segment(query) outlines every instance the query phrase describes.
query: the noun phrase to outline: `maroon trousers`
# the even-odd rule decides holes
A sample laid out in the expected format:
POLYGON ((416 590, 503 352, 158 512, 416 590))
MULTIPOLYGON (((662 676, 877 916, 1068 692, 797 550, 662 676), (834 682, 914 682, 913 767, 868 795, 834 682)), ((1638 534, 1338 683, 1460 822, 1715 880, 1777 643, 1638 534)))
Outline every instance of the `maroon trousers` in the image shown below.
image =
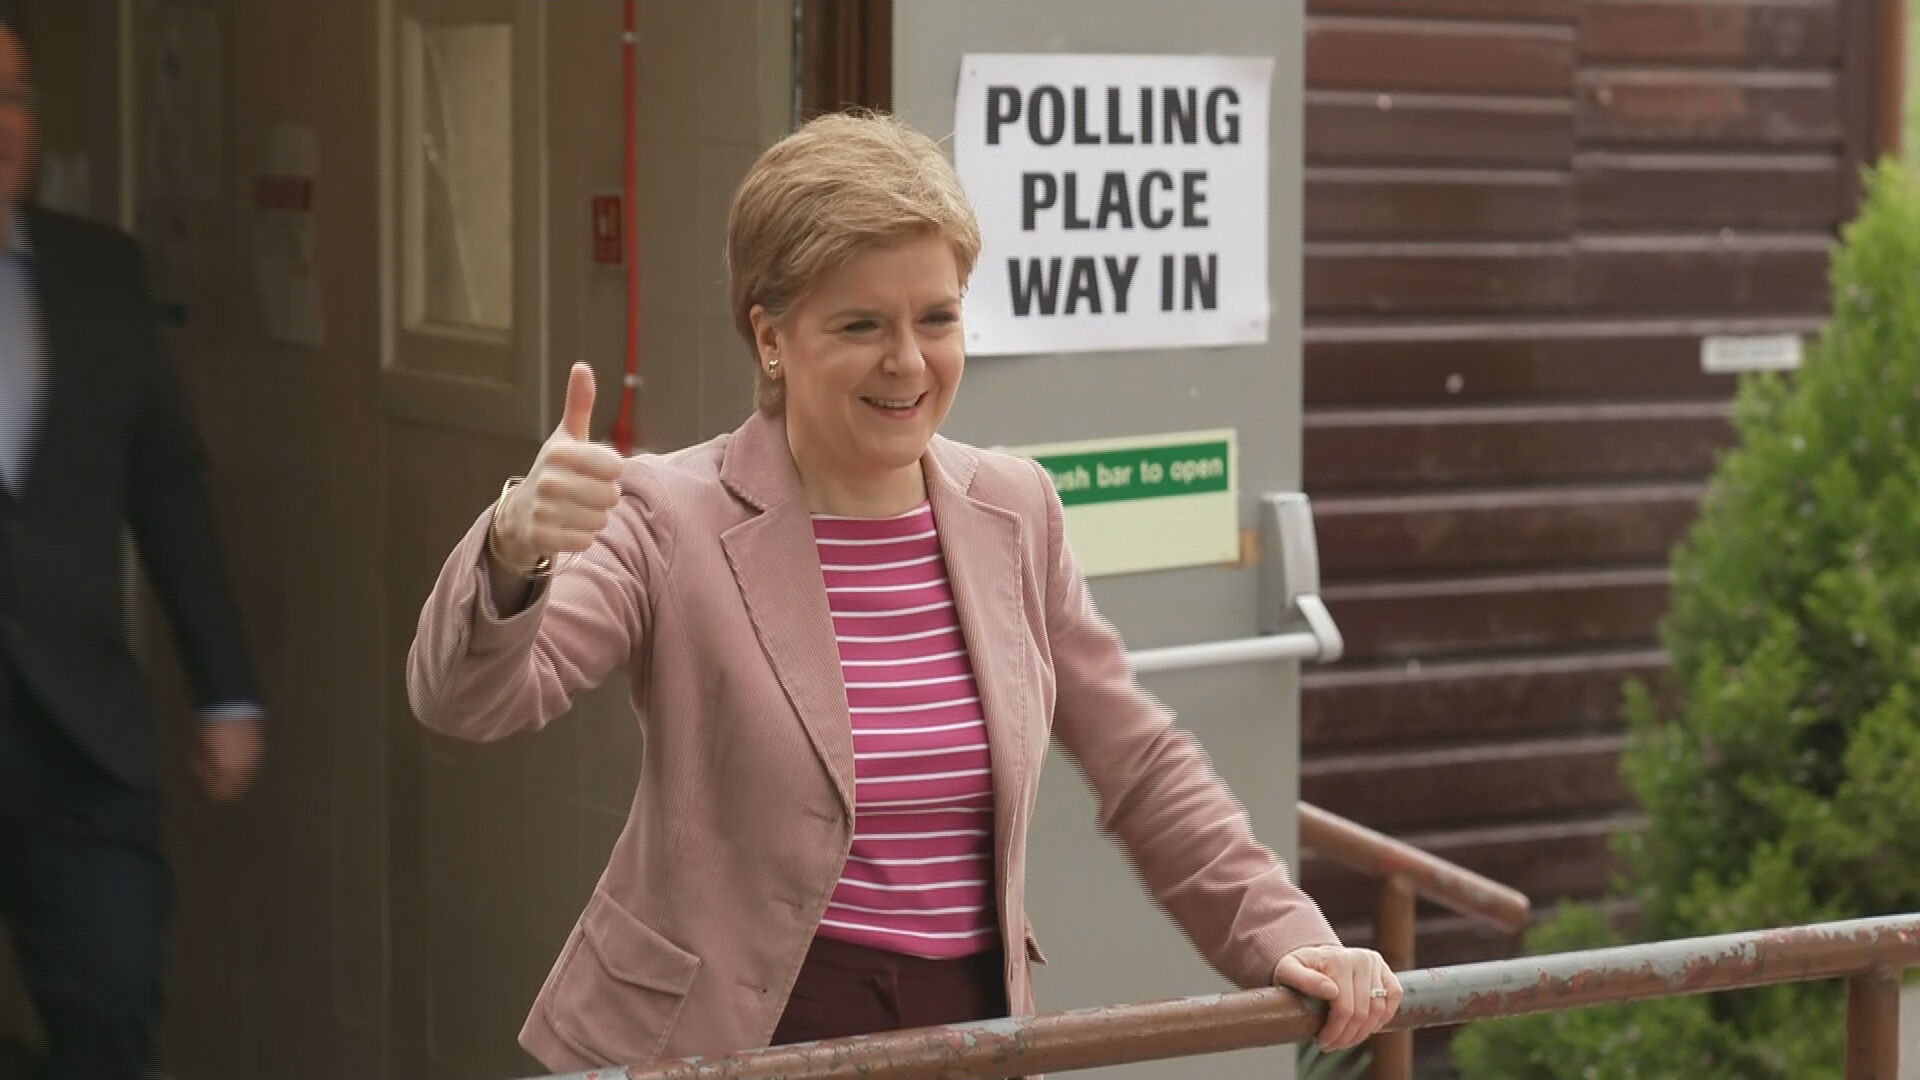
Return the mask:
POLYGON ((958 959, 928 959, 815 937, 771 1043, 775 1045, 1003 1017, 1008 1013, 1003 971, 1003 954, 1000 948, 958 959))

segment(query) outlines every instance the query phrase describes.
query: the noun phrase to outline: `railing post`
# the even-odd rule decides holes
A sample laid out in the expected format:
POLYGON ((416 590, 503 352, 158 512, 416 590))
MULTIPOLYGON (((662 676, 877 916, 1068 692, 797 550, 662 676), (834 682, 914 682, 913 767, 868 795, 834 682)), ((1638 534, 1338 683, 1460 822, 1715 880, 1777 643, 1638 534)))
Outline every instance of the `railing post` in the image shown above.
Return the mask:
POLYGON ((1897 1080, 1900 1034, 1899 1030, 1901 977, 1899 971, 1881 968, 1847 979, 1847 1080, 1897 1080))
MULTIPOLYGON (((1392 970, 1399 971, 1412 970, 1415 960, 1415 938, 1416 896, 1411 886, 1400 875, 1391 875, 1381 880, 1376 909, 1374 946, 1392 970)), ((1369 1073, 1371 1080, 1412 1080, 1413 1033, 1409 1030, 1376 1035, 1371 1041, 1372 1057, 1369 1073)))

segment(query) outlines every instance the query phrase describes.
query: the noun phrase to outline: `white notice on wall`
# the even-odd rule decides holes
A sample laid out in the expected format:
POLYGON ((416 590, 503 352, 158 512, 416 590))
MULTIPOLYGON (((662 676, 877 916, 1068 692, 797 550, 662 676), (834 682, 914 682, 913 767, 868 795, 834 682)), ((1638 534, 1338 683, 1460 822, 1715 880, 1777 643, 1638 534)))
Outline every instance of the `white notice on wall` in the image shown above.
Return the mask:
POLYGON ((277 124, 270 132, 267 167, 254 177, 252 240, 255 284, 268 337, 277 341, 316 347, 324 344, 325 330, 318 285, 314 196, 317 179, 317 138, 313 127, 277 124))
POLYGON ((1802 360, 1802 339, 1797 333, 1748 335, 1716 335, 1704 337, 1701 343, 1702 370, 1710 374, 1729 374, 1760 371, 1790 371, 1798 368, 1802 360))
POLYGON ((1233 345, 1266 342, 1270 307, 1268 288, 1269 119, 1272 60, 1264 57, 1067 54, 973 54, 963 58, 956 107, 954 151, 958 172, 981 220, 985 246, 964 306, 969 353, 980 355, 1233 345))

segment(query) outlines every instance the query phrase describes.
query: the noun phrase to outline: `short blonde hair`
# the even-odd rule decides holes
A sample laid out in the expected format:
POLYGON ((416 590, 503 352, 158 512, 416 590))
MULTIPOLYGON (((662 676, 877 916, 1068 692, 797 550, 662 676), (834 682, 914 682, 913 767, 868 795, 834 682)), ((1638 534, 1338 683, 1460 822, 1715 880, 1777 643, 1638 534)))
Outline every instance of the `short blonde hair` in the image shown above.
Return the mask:
POLYGON ((737 329, 755 355, 757 408, 773 415, 784 409, 784 387, 761 367, 749 312, 757 305, 779 320, 818 278, 866 251, 929 234, 943 237, 952 248, 962 286, 968 280, 981 248, 979 225, 957 176, 935 142, 890 115, 864 110, 818 116, 765 151, 750 169, 736 193, 728 220, 726 254, 732 311, 737 329))

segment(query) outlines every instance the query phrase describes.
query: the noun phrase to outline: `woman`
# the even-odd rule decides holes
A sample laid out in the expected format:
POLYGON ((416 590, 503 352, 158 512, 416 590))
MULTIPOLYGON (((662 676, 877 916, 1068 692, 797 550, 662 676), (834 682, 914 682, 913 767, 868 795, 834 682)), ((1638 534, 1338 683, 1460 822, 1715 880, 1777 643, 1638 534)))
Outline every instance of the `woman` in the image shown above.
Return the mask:
POLYGON ((1398 1006, 1400 985, 1374 952, 1343 948, 1314 904, 1287 879, 1197 745, 1133 680, 1122 641, 1096 611, 1063 533, 1061 504, 1042 467, 937 437, 964 370, 961 295, 981 245, 977 225, 952 170, 931 141, 885 116, 820 117, 764 153, 735 195, 727 241, 733 312, 758 366, 757 410, 736 432, 676 453, 625 460, 586 439, 594 387, 587 367, 573 369, 562 426, 453 552, 426 604, 409 662, 409 697, 423 724, 468 739, 492 739, 545 724, 621 664, 628 668, 646 743, 631 818, 521 1032, 523 1045, 554 1070, 625 1063, 1034 1011, 1029 966, 1041 960, 1025 916, 1026 833, 1050 736, 1078 761, 1100 798, 1100 826, 1121 840, 1147 886, 1217 969, 1244 987, 1283 984, 1331 1002, 1322 1045, 1351 1046, 1379 1028, 1398 1006))

